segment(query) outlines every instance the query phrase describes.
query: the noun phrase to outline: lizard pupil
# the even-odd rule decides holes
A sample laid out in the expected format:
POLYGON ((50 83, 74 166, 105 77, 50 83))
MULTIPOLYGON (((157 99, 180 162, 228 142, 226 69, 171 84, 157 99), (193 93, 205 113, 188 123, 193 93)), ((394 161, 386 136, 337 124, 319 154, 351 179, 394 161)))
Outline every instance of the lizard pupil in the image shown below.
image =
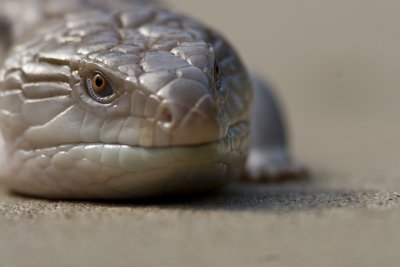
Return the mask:
POLYGON ((95 83, 97 87, 102 87, 103 85, 103 81, 102 77, 98 76, 96 76, 96 80, 95 83))
POLYGON ((92 81, 93 85, 93 89, 96 93, 100 93, 104 91, 106 88, 107 86, 106 82, 107 83, 104 79, 100 74, 96 74, 93 78, 92 81))

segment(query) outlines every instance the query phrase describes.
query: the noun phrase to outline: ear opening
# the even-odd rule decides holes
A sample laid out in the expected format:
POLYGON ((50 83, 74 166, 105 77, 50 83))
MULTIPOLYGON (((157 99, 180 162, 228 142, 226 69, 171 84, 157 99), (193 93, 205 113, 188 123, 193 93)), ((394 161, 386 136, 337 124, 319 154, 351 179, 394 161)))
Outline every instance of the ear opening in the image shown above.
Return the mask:
POLYGON ((2 55, 7 49, 11 46, 13 39, 12 25, 9 20, 5 17, 4 16, 0 16, 0 31, 1 35, 0 42, 0 58, 2 55))

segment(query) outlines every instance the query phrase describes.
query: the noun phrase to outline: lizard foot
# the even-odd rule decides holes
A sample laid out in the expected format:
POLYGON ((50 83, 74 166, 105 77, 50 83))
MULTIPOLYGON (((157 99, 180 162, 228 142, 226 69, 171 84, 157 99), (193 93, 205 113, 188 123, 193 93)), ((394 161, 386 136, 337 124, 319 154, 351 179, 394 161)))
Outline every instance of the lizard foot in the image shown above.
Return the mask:
POLYGON ((306 178, 308 174, 306 168, 293 162, 289 155, 287 151, 281 148, 270 150, 272 149, 259 150, 255 150, 251 151, 247 160, 245 174, 244 179, 248 181, 257 182, 275 182, 291 180, 297 180, 306 178))

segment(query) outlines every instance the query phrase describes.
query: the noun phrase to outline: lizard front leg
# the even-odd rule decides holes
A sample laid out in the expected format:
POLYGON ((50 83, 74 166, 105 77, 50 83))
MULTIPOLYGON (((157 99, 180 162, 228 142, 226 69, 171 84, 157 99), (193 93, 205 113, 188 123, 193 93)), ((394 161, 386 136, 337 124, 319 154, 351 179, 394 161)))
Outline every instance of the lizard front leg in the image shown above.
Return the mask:
POLYGON ((287 135, 283 117, 278 105, 278 102, 270 88, 260 78, 253 78, 254 101, 253 105, 251 124, 251 145, 249 155, 246 164, 246 172, 245 179, 252 181, 278 181, 287 178, 297 178, 306 176, 306 171, 304 167, 294 162, 288 150, 287 135))

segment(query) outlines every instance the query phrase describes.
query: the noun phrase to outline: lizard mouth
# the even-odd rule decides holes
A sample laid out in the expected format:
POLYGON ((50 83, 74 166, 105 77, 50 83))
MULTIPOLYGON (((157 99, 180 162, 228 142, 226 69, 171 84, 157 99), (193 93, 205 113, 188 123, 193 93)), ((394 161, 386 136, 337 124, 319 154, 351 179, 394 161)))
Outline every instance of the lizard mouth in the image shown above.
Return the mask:
POLYGON ((237 177, 240 173, 247 153, 248 141, 248 123, 239 123, 230 127, 225 137, 217 141, 201 145, 163 148, 148 148, 111 144, 73 144, 16 153, 13 160, 17 166, 25 166, 25 168, 14 170, 18 179, 10 179, 11 182, 18 184, 18 187, 10 186, 20 192, 28 194, 41 196, 45 195, 51 198, 134 198, 207 190, 211 188, 221 186, 232 178, 237 177), (28 186, 21 186, 24 180, 30 181, 28 186), (32 180, 37 181, 37 185, 32 187, 32 180))

